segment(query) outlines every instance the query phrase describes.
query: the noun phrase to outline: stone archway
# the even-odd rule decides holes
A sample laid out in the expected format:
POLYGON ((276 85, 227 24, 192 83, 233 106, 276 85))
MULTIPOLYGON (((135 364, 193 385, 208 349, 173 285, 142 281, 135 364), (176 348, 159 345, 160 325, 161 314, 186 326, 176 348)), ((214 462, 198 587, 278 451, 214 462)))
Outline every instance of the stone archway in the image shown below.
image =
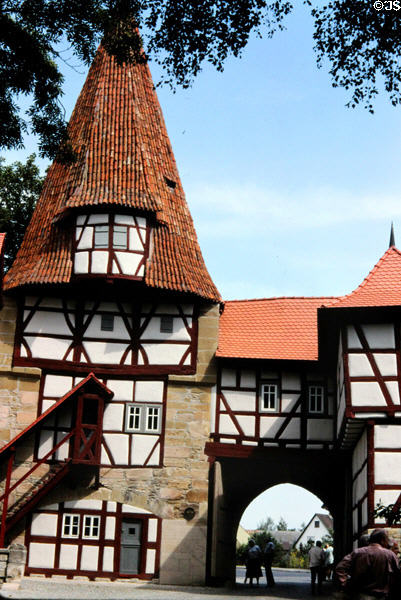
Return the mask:
POLYGON ((280 449, 275 448, 263 449, 256 448, 246 457, 220 457, 213 460, 210 472, 210 488, 208 534, 207 579, 210 584, 220 584, 235 580, 235 549, 236 533, 242 513, 254 498, 267 489, 281 483, 292 483, 308 490, 320 498, 333 516, 334 521, 336 554, 342 555, 350 549, 352 543, 350 483, 350 468, 348 455, 344 453, 319 451, 280 449))

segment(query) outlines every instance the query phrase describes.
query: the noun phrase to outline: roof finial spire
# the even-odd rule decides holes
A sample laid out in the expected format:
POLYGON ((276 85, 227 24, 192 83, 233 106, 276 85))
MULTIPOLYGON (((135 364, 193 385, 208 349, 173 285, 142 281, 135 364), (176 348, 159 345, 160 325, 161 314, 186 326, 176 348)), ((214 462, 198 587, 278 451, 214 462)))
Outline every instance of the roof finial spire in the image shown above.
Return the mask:
POLYGON ((391 230, 390 235, 389 248, 393 246, 395 246, 395 240, 394 231, 393 222, 391 222, 391 230))

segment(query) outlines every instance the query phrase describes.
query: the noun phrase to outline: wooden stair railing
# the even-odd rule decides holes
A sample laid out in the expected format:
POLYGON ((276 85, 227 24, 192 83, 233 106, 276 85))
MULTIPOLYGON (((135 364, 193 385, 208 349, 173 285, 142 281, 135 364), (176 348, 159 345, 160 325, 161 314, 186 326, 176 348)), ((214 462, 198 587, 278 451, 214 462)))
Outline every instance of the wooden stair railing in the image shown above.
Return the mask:
POLYGON ((56 454, 60 447, 71 439, 75 434, 75 428, 69 432, 48 452, 39 460, 23 475, 14 483, 11 486, 11 480, 16 451, 15 447, 11 446, 9 451, 6 480, 4 493, 0 497, 0 502, 3 502, 1 519, 0 536, 0 547, 4 547, 5 535, 7 530, 17 522, 39 502, 41 498, 53 488, 69 470, 71 462, 71 458, 59 463, 58 468, 49 471, 37 487, 17 500, 10 508, 9 503, 10 494, 15 490, 32 474, 43 464, 56 454))

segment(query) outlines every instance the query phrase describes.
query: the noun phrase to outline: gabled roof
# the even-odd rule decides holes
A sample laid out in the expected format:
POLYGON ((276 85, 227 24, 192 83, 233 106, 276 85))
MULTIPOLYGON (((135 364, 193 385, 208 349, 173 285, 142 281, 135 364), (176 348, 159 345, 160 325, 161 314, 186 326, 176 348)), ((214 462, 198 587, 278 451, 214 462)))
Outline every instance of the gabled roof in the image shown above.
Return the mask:
MULTIPOLYGON (((298 543, 311 523, 317 518, 321 521, 326 528, 328 530, 333 529, 333 520, 331 516, 327 514, 319 513, 315 513, 306 525, 297 538, 294 543, 294 545, 298 543)), ((320 530, 319 533, 321 533, 320 530)))
POLYGON ((36 429, 52 414, 62 405, 64 405, 79 392, 88 387, 98 393, 106 399, 110 400, 115 394, 91 372, 88 376, 83 379, 45 411, 40 416, 0 449, 0 455, 4 456, 28 434, 32 433, 36 429))
POLYGON ((220 320, 219 341, 217 352, 217 357, 292 360, 317 360, 318 356, 317 333, 317 309, 331 299, 327 297, 284 297, 279 298, 227 301, 220 320))
POLYGON ((90 70, 69 123, 69 135, 78 160, 71 165, 63 165, 56 162, 50 167, 41 196, 16 259, 6 278, 5 290, 27 284, 69 283, 72 273, 72 259, 73 227, 66 227, 63 218, 75 210, 92 207, 99 210, 117 209, 133 209, 151 214, 155 222, 150 258, 146 266, 145 281, 147 286, 191 293, 215 301, 221 299, 205 266, 190 213, 185 198, 169 139, 148 66, 144 64, 120 65, 100 46, 90 70))
POLYGON ((385 253, 363 281, 354 291, 349 294, 325 303, 325 307, 341 308, 346 307, 370 307, 393 306, 401 306, 401 253, 396 247, 392 246, 385 253))

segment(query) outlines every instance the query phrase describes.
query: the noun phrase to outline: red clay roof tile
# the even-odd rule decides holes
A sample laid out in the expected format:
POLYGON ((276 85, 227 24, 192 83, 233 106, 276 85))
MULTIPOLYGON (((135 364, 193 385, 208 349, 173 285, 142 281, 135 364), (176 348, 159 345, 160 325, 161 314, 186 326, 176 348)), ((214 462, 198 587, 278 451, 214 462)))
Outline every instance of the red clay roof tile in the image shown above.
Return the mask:
POLYGON ((5 290, 28 284, 69 283, 72 273, 72 252, 73 230, 60 224, 60 218, 69 211, 89 206, 125 207, 153 213, 157 221, 154 231, 154 250, 147 264, 145 282, 148 286, 192 293, 217 302, 220 298, 203 261, 192 219, 187 205, 162 114, 147 65, 120 65, 100 47, 91 67, 69 123, 69 135, 79 160, 67 167, 56 162, 50 167, 41 196, 16 259, 6 278, 5 290), (168 185, 167 179, 176 183, 174 188, 168 185))
POLYGON ((294 360, 317 360, 318 356, 317 331, 317 309, 330 299, 326 297, 286 297, 265 299, 230 301, 225 302, 225 306, 220 321, 219 341, 217 353, 217 357, 294 360))
POLYGON ((352 293, 335 299, 325 304, 326 307, 369 307, 392 306, 401 306, 401 252, 392 245, 385 253, 363 281, 352 293))

